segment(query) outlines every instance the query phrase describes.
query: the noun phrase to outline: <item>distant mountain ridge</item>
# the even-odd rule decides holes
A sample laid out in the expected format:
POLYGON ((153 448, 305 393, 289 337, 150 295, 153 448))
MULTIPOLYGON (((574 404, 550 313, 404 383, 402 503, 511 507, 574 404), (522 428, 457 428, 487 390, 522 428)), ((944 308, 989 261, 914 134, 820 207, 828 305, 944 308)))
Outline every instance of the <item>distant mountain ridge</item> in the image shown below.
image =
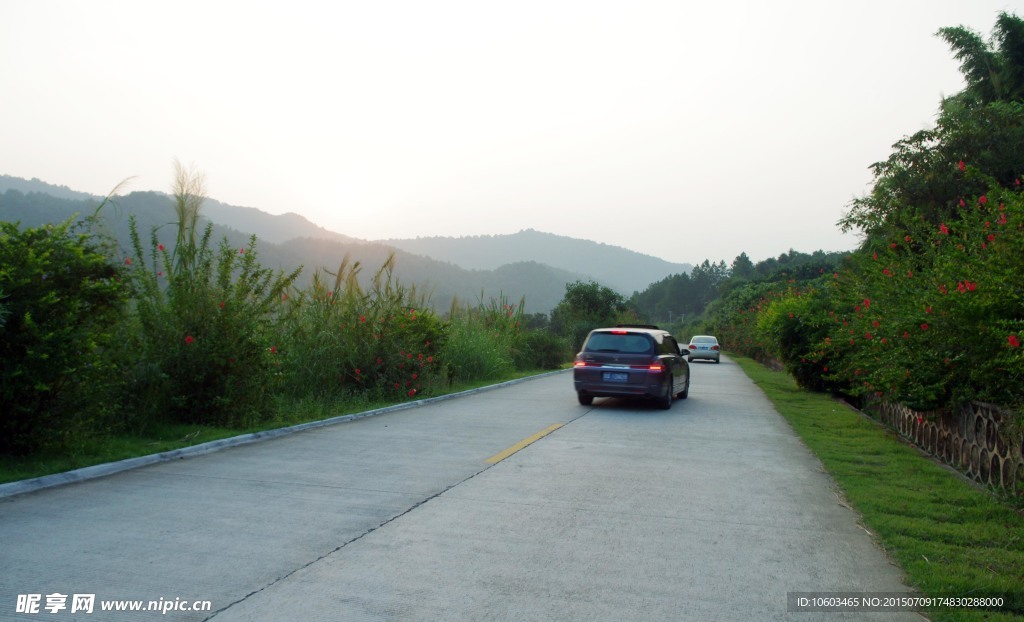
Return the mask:
POLYGON ((673 263, 621 247, 526 229, 513 234, 457 237, 426 237, 411 239, 390 239, 377 241, 415 254, 427 256, 471 269, 495 269, 507 263, 532 261, 576 273, 599 275, 599 279, 611 288, 628 295, 670 275, 691 272, 693 265, 673 263))
MULTIPOLYGON (((431 293, 432 303, 440 310, 445 310, 453 298, 470 303, 503 295, 514 301, 525 298, 527 312, 549 312, 564 296, 565 284, 576 280, 595 280, 627 296, 671 275, 690 270, 689 264, 674 264, 622 248, 528 229, 515 234, 458 238, 423 238, 415 240, 366 241, 330 231, 297 214, 272 215, 256 208, 232 206, 207 198, 201 212, 202 219, 214 223, 214 239, 227 236, 233 244, 243 245, 251 234, 257 235, 261 257, 266 265, 279 267, 288 272, 303 264, 302 282, 308 282, 318 268, 334 272, 344 257, 363 266, 362 276, 367 282, 392 252, 396 257, 395 275, 404 283, 431 293)), ((0 175, 0 218, 32 226, 65 220, 75 213, 91 214, 103 198, 43 182, 0 175)), ((144 242, 153 227, 166 226, 174 220, 172 198, 164 193, 144 191, 117 197, 103 212, 111 234, 128 253, 128 214, 135 214, 144 242)))

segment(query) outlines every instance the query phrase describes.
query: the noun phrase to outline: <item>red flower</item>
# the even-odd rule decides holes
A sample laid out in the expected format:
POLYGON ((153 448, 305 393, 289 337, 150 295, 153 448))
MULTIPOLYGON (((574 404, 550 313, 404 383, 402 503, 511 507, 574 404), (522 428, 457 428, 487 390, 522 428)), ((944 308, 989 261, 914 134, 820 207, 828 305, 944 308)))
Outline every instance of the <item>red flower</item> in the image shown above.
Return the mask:
POLYGON ((1008 335, 1008 343, 1010 347, 1016 348, 1020 346, 1020 342, 1018 338, 1015 334, 1008 335))
POLYGON ((967 205, 962 197, 959 201, 959 207, 963 208, 967 205))
POLYGON ((244 248, 240 248, 239 250, 239 254, 243 254, 245 253, 245 249, 244 248))
POLYGON ((865 338, 868 340, 870 340, 872 339, 872 335, 870 332, 866 332, 865 334, 865 338))
POLYGON ((1006 214, 1001 212, 1000 217, 1000 218, 997 222, 1002 225, 1007 224, 1006 214))
POLYGON ((906 330, 903 334, 903 338, 907 340, 910 336, 909 332, 907 331, 906 330))
POLYGON ((990 234, 987 236, 987 240, 990 242, 994 241, 996 238, 995 234, 990 234))
POLYGON ((912 239, 910 235, 906 235, 904 239, 906 243, 907 242, 908 243, 912 241, 912 239))
POLYGON ((863 306, 866 307, 870 307, 871 302, 870 299, 866 298, 863 301, 863 306))
POLYGON ((923 331, 927 331, 929 327, 927 323, 922 323, 920 326, 921 330, 923 331))
POLYGON ((126 258, 124 262, 125 264, 129 266, 132 265, 132 261, 131 258, 126 258))
POLYGON ((410 389, 408 392, 408 396, 411 397, 415 396, 416 392, 416 389, 410 389))
POLYGON ((947 226, 943 223, 942 222, 939 229, 941 234, 945 235, 949 235, 949 230, 947 226))
POLYGON ((190 345, 194 342, 194 338, 190 335, 187 335, 184 341, 186 345, 190 345))
POLYGON ((880 324, 878 320, 874 320, 872 323, 872 326, 876 328, 878 328, 880 324))
POLYGON ((158 244, 158 249, 159 251, 163 251, 165 248, 163 244, 158 244))
POLYGON ((981 195, 979 198, 979 203, 983 205, 987 203, 987 198, 985 195, 981 195))
POLYGON ((279 350, 275 347, 277 346, 271 346, 269 349, 270 353, 272 354, 276 354, 278 351, 279 350))
POLYGON ((958 167, 961 172, 965 171, 965 166, 966 168, 965 162, 961 159, 958 163, 958 167))

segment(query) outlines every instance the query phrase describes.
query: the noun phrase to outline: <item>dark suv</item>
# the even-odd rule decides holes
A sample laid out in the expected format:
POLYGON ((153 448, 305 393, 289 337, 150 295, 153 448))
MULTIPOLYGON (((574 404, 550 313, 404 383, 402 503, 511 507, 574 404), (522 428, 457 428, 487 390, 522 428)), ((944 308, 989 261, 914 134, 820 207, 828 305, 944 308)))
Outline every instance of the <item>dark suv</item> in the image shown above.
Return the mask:
POLYGON ((670 408, 674 397, 685 399, 688 394, 690 380, 689 365, 681 353, 680 346, 671 334, 652 325, 621 325, 614 328, 600 328, 590 332, 574 362, 574 385, 581 405, 591 405, 594 397, 610 396, 621 397, 641 397, 655 400, 664 409, 670 408))

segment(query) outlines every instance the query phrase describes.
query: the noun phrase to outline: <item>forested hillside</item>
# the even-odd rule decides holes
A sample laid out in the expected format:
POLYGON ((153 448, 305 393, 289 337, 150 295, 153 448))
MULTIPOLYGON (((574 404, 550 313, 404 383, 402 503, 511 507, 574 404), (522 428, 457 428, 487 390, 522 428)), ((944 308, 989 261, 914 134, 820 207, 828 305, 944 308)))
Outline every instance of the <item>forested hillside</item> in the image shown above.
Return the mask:
POLYGON ((613 289, 627 295, 645 288, 651 283, 672 274, 689 272, 693 267, 689 264, 673 263, 620 247, 526 229, 515 234, 454 237, 430 237, 386 240, 381 242, 415 254, 428 256, 472 269, 489 270, 509 263, 530 262, 551 265, 572 273, 590 275, 613 289))
MULTIPOLYGON (((299 285, 308 284, 318 269, 334 273, 345 259, 363 266, 357 275, 365 287, 377 269, 394 253, 395 276, 404 282, 417 285, 440 310, 448 309, 454 298, 469 303, 503 295, 518 300, 524 297, 528 313, 548 313, 561 299, 566 284, 584 276, 535 262, 518 262, 487 270, 472 270, 432 258, 413 254, 381 244, 369 243, 324 230, 296 215, 273 216, 252 208, 237 208, 206 199, 200 214, 201 223, 211 222, 213 214, 237 224, 238 228, 214 224, 213 239, 227 238, 235 247, 244 247, 252 233, 260 239, 260 251, 266 265, 290 272, 301 266, 305 267, 298 281, 299 285), (279 242, 266 241, 260 232, 279 242), (304 237, 288 237, 302 233, 304 237)), ((112 199, 100 211, 100 228, 117 240, 123 256, 130 256, 128 217, 134 214, 140 231, 148 232, 155 227, 168 234, 162 240, 172 247, 171 233, 175 219, 172 197, 156 192, 133 192, 125 196, 112 199)), ((0 194, 0 221, 19 222, 24 228, 65 221, 74 214, 91 215, 100 203, 100 198, 60 198, 38 192, 26 193, 10 189, 0 194)))

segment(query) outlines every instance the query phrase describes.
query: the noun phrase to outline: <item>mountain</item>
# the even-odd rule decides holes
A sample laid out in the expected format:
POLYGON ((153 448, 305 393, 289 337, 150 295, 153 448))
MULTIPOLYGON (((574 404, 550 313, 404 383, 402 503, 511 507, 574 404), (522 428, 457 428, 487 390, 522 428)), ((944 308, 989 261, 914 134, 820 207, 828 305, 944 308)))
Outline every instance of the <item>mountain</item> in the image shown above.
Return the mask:
POLYGON ((674 263, 616 246, 527 229, 514 234, 459 237, 427 237, 412 239, 387 239, 379 242, 412 253, 450 262, 471 269, 492 270, 506 264, 520 262, 537 262, 575 273, 599 275, 598 280, 621 293, 628 295, 670 275, 691 272, 692 265, 674 263))
MULTIPOLYGON (((501 295, 516 303, 524 297, 526 313, 549 312, 564 296, 566 282, 595 280, 627 296, 671 275, 691 270, 688 264, 674 264, 619 247, 529 230, 510 235, 377 241, 361 240, 322 228, 297 214, 272 215, 255 208, 233 206, 208 198, 202 207, 200 228, 213 223, 213 240, 228 238, 231 245, 244 246, 255 233, 261 260, 267 266, 278 267, 287 272, 304 265, 300 286, 308 284, 318 269, 333 273, 345 257, 361 264, 360 281, 366 286, 391 253, 395 255, 395 275, 403 284, 429 294, 433 306, 444 312, 455 298, 463 303, 486 302, 501 295)), ((93 214, 104 198, 41 182, 0 175, 0 220, 19 221, 25 227, 63 221, 77 213, 81 216, 93 214)), ((148 243, 153 228, 164 245, 173 242, 173 199, 165 193, 145 191, 114 197, 101 211, 104 231, 116 239, 126 257, 132 255, 127 216, 134 215, 144 244, 148 243)))

